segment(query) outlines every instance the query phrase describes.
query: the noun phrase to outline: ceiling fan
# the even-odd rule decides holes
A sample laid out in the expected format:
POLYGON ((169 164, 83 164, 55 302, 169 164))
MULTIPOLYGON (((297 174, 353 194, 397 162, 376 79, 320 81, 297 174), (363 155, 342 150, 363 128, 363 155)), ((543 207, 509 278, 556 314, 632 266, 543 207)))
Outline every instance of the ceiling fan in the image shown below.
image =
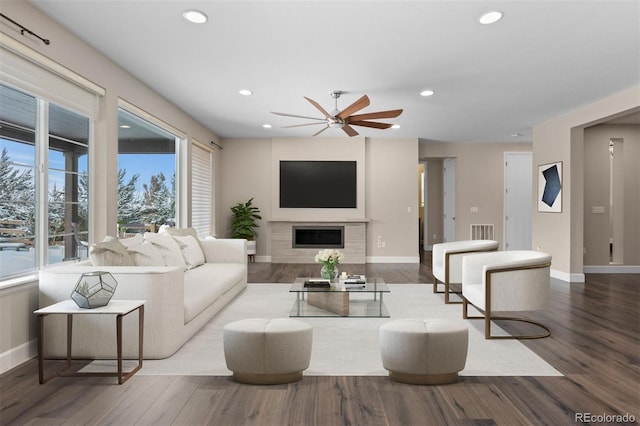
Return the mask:
POLYGON ((337 103, 338 99, 343 92, 336 90, 331 92, 331 96, 335 101, 335 109, 328 113, 322 106, 315 101, 307 97, 304 98, 309 102, 323 114, 324 118, 311 117, 277 112, 271 112, 276 115, 314 120, 314 122, 287 126, 282 127, 289 128, 316 125, 326 125, 312 136, 317 135, 329 128, 340 128, 350 137, 358 135, 358 132, 350 126, 360 126, 381 129, 386 129, 392 126, 392 124, 372 121, 367 121, 372 119, 393 118, 397 117, 404 111, 401 109, 391 110, 352 115, 366 107, 370 104, 370 100, 366 94, 341 111, 337 107, 337 103))

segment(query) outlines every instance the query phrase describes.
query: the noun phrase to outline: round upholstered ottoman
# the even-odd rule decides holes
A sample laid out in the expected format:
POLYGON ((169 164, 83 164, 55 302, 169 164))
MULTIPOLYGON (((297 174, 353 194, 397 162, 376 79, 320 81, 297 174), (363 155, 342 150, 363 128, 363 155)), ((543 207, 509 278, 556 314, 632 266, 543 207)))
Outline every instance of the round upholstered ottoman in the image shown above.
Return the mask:
POLYGON ((302 371, 308 368, 310 360, 312 344, 312 327, 304 322, 292 319, 244 319, 227 324, 223 331, 223 341, 224 351, 227 368, 233 372, 233 377, 236 381, 253 384, 277 384, 294 382, 302 379, 302 371))
POLYGON ((468 343, 468 328, 466 323, 459 321, 402 319, 384 323, 380 328, 380 346, 383 365, 389 372, 389 378, 393 381, 412 384, 443 384, 456 382, 458 376, 458 372, 464 369, 466 363, 468 343))

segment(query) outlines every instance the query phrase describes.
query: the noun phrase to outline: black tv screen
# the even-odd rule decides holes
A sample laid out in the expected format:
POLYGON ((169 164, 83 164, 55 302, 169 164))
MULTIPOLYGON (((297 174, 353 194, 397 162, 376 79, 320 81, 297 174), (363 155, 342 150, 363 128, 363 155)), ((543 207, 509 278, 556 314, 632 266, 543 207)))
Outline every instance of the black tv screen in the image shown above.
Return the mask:
POLYGON ((356 161, 280 161, 280 208, 357 208, 357 190, 356 161))

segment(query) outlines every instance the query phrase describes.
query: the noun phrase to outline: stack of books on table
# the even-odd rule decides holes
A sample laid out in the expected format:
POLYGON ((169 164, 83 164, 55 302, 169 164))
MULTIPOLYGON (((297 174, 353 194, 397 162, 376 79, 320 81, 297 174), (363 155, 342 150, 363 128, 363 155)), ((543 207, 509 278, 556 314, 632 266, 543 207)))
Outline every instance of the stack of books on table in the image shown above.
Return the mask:
POLYGON ((305 280, 304 285, 305 288, 329 288, 330 286, 330 280, 326 279, 307 279, 309 280, 305 280))
POLYGON ((346 280, 341 281, 341 284, 346 288, 364 288, 366 285, 366 280, 364 275, 349 275, 346 280))

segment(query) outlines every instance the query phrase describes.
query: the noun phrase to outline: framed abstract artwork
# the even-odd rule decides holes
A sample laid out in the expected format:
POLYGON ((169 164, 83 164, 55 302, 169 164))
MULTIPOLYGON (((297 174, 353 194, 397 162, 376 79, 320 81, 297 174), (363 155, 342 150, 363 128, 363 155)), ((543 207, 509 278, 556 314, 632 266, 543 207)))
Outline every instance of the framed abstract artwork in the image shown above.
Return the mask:
POLYGON ((562 173, 562 162, 555 162, 538 166, 538 212, 543 212, 562 213, 563 180, 562 173))

